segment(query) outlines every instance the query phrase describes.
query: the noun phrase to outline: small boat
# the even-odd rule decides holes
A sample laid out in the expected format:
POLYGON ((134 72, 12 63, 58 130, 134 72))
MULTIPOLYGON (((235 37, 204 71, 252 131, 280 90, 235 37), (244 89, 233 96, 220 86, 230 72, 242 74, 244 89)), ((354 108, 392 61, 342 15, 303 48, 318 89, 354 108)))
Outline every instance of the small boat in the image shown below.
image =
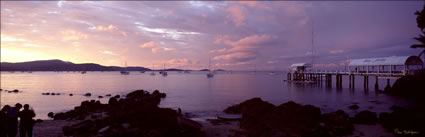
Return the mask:
POLYGON ((121 71, 120 72, 121 75, 129 75, 130 73, 131 72, 127 71, 127 62, 125 62, 125 70, 121 71))
POLYGON ((210 68, 211 64, 211 60, 209 60, 209 64, 208 69, 209 72, 205 75, 207 75, 207 78, 211 78, 214 77, 214 72, 211 71, 211 66, 210 68))
POLYGON ((238 120, 242 119, 242 115, 240 114, 217 114, 217 118, 223 120, 238 120))
POLYGON ((168 75, 169 74, 165 71, 164 70, 161 74, 163 75, 161 76, 165 76, 164 77, 168 75))
POLYGON ((152 72, 149 74, 153 76, 157 74, 156 73, 152 71, 152 72))
POLYGON ((214 77, 214 73, 210 72, 208 74, 207 72, 207 77, 210 78, 214 77))
POLYGON ((163 66, 163 71, 158 72, 163 75, 162 76, 166 77, 168 74, 165 70, 166 70, 165 67, 165 62, 163 66))
POLYGON ((129 75, 131 73, 128 71, 120 71, 120 74, 125 75, 129 75))

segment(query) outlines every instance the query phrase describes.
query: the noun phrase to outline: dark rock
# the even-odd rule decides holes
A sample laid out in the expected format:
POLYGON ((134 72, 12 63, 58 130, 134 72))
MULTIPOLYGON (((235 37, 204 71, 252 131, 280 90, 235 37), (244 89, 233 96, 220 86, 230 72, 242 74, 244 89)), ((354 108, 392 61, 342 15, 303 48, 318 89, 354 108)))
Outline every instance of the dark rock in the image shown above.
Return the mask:
POLYGON ((111 96, 111 94, 107 94, 104 96, 109 97, 111 96))
POLYGON ((242 120, 240 122, 240 127, 250 132, 248 136, 301 136, 306 135, 310 133, 315 130, 319 123, 321 113, 320 109, 314 106, 310 105, 303 105, 297 104, 291 101, 280 105, 276 107, 276 106, 267 102, 263 101, 259 98, 253 98, 242 103, 238 105, 232 106, 224 110, 224 112, 229 113, 243 114, 242 120))
POLYGON ((349 117, 344 111, 340 110, 338 110, 338 111, 325 114, 323 114, 321 118, 321 122, 324 124, 323 127, 324 131, 326 131, 331 134, 329 135, 338 136, 343 136, 348 135, 353 133, 354 127, 349 117))
POLYGON ((109 99, 108 104, 110 105, 114 105, 118 103, 118 102, 117 98, 113 97, 109 99))
POLYGON ((17 93, 20 91, 16 89, 14 90, 12 90, 12 92, 17 93))
POLYGON ((150 94, 150 93, 143 90, 137 90, 126 95, 126 98, 119 99, 119 96, 113 97, 110 98, 108 104, 103 104, 99 101, 92 100, 88 101, 83 101, 80 106, 75 107, 73 110, 63 113, 59 113, 54 116, 54 119, 79 119, 84 120, 87 116, 91 116, 95 121, 84 121, 71 126, 64 127, 63 130, 65 136, 125 136, 168 137, 174 136, 179 137, 201 137, 203 136, 198 123, 188 119, 180 119, 176 111, 168 108, 159 108, 158 105, 161 100, 161 97, 166 97, 159 92, 150 94), (103 113, 105 112, 108 114, 104 116, 99 116, 98 113, 103 113))
POLYGON ((371 125, 375 125, 377 121, 377 114, 374 112, 370 112, 372 111, 364 110, 366 111, 362 111, 355 115, 354 119, 354 123, 361 124, 371 125))
POLYGON ((56 95, 56 93, 52 93, 49 95, 56 95))
POLYGON ((417 132, 419 133, 413 136, 425 136, 425 128, 422 123, 425 123, 425 116, 424 118, 425 113, 425 109, 423 108, 413 108, 407 109, 396 106, 394 106, 390 108, 394 111, 390 113, 384 112, 379 115, 379 121, 383 126, 385 128, 392 131, 396 130, 396 129, 400 131, 412 131, 417 132))
POLYGON ((119 99, 120 97, 120 95, 113 96, 116 98, 119 99))
POLYGON ((425 88, 424 84, 425 82, 425 69, 423 69, 418 72, 418 73, 414 75, 410 75, 404 76, 396 80, 393 85, 388 91, 387 93, 391 95, 403 97, 415 100, 424 100, 425 98, 425 88))
POLYGON ((53 118, 54 117, 54 113, 53 112, 49 112, 48 115, 49 118, 53 118))
POLYGON ((34 122, 39 123, 43 122, 43 120, 39 119, 38 119, 34 122))
POLYGON ((42 93, 42 95, 50 95, 50 93, 42 93))
POLYGON ((72 92, 70 95, 69 93, 69 96, 73 96, 72 92))
POLYGON ((103 98, 103 96, 98 96, 98 98, 103 98))
POLYGON ((84 94, 84 96, 89 97, 91 96, 91 93, 88 93, 84 94))
POLYGON ((359 106, 354 104, 354 105, 349 106, 348 108, 354 110, 359 109, 359 106))

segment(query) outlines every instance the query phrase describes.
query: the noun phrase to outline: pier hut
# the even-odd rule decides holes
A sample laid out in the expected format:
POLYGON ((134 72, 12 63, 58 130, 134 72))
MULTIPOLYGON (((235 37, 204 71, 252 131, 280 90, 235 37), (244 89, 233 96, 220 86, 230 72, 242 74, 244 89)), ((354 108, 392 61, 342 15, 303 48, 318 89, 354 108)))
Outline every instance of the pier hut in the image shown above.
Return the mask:
POLYGON ((366 74, 378 75, 393 76, 398 76, 411 75, 415 74, 418 70, 423 69, 423 62, 419 57, 415 56, 393 56, 391 57, 370 58, 360 59, 352 59, 348 66, 349 72, 349 73, 354 74, 361 74, 359 75, 366 74))
POLYGON ((291 72, 288 73, 287 78, 288 80, 292 80, 292 77, 293 77, 293 80, 301 80, 303 81, 307 79, 308 77, 305 75, 303 74, 308 71, 309 71, 309 70, 312 66, 311 64, 307 63, 294 63, 296 64, 292 64, 291 67, 295 72, 293 74, 293 76, 291 74, 291 72))
POLYGON ((296 64, 292 64, 291 67, 294 71, 301 72, 307 71, 308 69, 312 67, 312 65, 308 63, 294 63, 296 64))

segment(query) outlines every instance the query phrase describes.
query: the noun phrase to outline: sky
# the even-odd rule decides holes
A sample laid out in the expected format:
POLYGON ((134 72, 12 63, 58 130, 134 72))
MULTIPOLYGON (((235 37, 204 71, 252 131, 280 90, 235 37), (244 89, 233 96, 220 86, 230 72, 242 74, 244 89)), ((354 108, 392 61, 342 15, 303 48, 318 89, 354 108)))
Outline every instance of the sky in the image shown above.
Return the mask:
POLYGON ((313 62, 315 68, 322 69, 344 68, 351 59, 378 57, 417 55, 421 50, 408 48, 417 42, 412 38, 420 34, 420 30, 416 26, 416 17, 413 12, 423 9, 424 1, 362 1, 358 2, 350 1, 331 1, 327 2, 295 1, 177 1, 170 2, 140 1, 51 1, 47 2, 25 1, 1 1, 1 62, 17 62, 37 60, 56 59, 78 63, 97 63, 103 65, 125 66, 125 61, 128 66, 142 66, 150 68, 159 69, 165 64, 166 68, 197 69, 207 68, 211 63, 211 69, 244 70, 288 70, 291 64, 302 62, 313 62))

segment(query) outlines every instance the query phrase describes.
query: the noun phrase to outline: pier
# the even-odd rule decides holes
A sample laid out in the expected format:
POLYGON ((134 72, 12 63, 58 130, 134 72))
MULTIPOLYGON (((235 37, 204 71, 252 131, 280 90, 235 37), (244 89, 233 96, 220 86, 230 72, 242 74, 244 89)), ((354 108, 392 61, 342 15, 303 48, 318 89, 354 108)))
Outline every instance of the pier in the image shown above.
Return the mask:
POLYGON ((348 76, 348 84, 350 89, 355 89, 355 81, 356 77, 363 77, 363 84, 366 91, 369 87, 369 78, 375 78, 375 90, 378 91, 379 87, 378 78, 387 78, 387 83, 386 88, 390 87, 390 79, 397 79, 409 75, 413 75, 419 70, 424 68, 423 62, 419 57, 415 56, 401 56, 397 57, 370 58, 362 59, 352 59, 348 65, 348 70, 343 71, 315 70, 309 70, 313 65, 306 63, 297 63, 290 66, 296 71, 287 73, 287 81, 316 82, 320 83, 324 82, 326 86, 331 87, 332 83, 334 77, 335 81, 336 88, 342 88, 343 82, 343 76, 348 76))

